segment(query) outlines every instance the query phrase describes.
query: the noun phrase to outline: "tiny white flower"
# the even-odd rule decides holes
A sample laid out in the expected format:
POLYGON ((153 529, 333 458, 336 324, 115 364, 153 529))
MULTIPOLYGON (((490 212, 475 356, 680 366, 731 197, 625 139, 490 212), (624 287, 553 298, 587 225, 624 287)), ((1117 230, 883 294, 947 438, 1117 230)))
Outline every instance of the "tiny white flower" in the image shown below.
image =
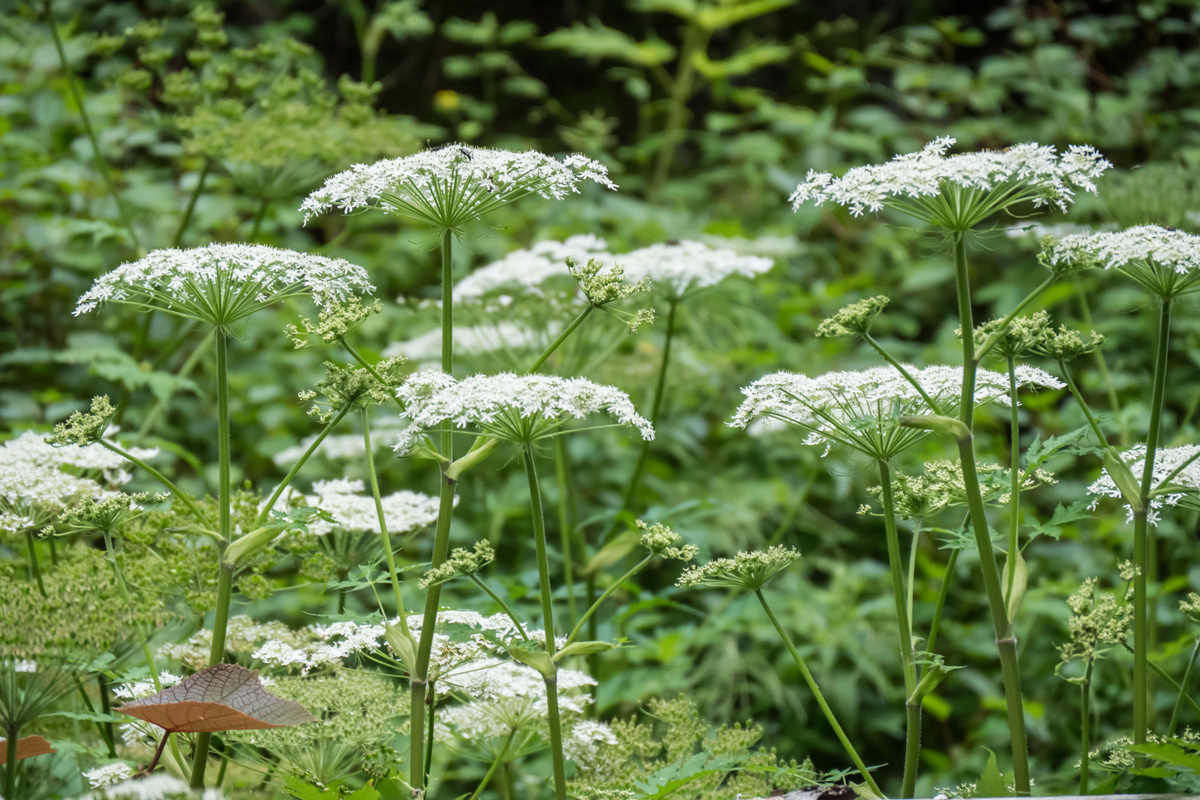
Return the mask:
POLYGON ((112 786, 132 778, 135 773, 134 769, 124 762, 116 762, 88 770, 82 773, 84 778, 88 781, 91 788, 99 788, 112 786))

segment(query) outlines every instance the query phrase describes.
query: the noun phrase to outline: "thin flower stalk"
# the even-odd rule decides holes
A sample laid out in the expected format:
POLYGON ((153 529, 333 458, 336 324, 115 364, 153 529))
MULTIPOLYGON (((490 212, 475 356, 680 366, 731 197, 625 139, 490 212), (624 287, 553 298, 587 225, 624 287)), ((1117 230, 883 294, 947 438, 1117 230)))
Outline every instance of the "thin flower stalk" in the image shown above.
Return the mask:
MULTIPOLYGON (((256 524, 262 526, 269 517, 271 510, 275 508, 278 500, 308 460, 337 425, 346 415, 351 410, 351 406, 347 405, 339 409, 331 420, 327 423, 308 448, 295 463, 265 503, 256 524)), ((365 422, 365 408, 364 410, 364 426, 365 422)), ((381 527, 383 522, 381 517, 381 527)))
POLYGON ((400 627, 404 636, 411 638, 407 623, 407 616, 402 597, 394 552, 388 531, 386 518, 380 493, 374 460, 374 455, 371 441, 368 409, 364 406, 360 411, 363 433, 365 455, 368 477, 381 535, 385 557, 388 565, 390 581, 396 606, 400 627))
POLYGON ((1179 684, 1179 688, 1168 727, 1168 737, 1175 737, 1179 715, 1193 672, 1197 659, 1200 654, 1200 639, 1197 639, 1183 676, 1179 684))

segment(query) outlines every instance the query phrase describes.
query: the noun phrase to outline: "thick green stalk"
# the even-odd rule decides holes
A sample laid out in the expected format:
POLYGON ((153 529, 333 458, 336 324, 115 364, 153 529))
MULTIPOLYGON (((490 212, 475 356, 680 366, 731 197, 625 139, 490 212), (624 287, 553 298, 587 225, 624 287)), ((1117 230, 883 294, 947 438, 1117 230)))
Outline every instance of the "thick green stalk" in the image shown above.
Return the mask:
MULTIPOLYGON (((225 654, 225 643, 232 590, 233 567, 224 563, 223 554, 232 537, 231 512, 231 485, 230 472, 231 450, 227 352, 228 334, 223 328, 215 332, 218 413, 218 455, 219 461, 218 484, 218 532, 222 539, 217 542, 219 573, 216 608, 214 613, 213 636, 208 666, 215 666, 223 661, 225 654)), ((201 733, 197 735, 190 784, 193 789, 203 789, 211 734, 201 733)))
POLYGON ((1198 655, 1200 655, 1200 639, 1197 639, 1182 680, 1180 682, 1176 700, 1169 723, 1168 736, 1173 737, 1175 733, 1180 710, 1181 709, 1187 686, 1190 684, 1191 677, 1198 655))
POLYGON ((534 364, 529 368, 528 373, 535 373, 558 348, 583 322, 591 313, 595 307, 589 303, 556 338, 534 364))
MULTIPOLYGON (((441 584, 435 584, 427 590, 416 664, 416 674, 411 677, 410 762, 413 766, 410 782, 415 791, 423 792, 425 785, 424 765, 425 759, 425 702, 428 689, 428 669, 440 600, 441 584)), ((441 356, 441 370, 449 375, 453 373, 453 304, 452 231, 446 228, 441 236, 442 351, 441 356)), ((443 475, 439 498, 439 514, 430 569, 441 567, 447 557, 454 496, 457 484, 456 480, 443 475)), ((452 463, 453 436, 450 429, 441 433, 441 455, 452 463)))
POLYGON ((20 731, 19 726, 11 725, 6 730, 6 758, 5 787, 4 798, 17 798, 16 790, 17 782, 17 773, 20 763, 17 757, 17 747, 20 731))
MULTIPOLYGON (((523 449, 524 462, 530 493, 531 515, 538 568, 540 592, 547 653, 553 658, 556 652, 552 597, 543 510, 532 447, 527 443, 523 449)), ((557 800, 567 800, 566 783, 556 679, 545 677, 547 695, 550 747, 557 800)))
POLYGON ((1091 689, 1090 685, 1094 666, 1094 661, 1089 660, 1081 687, 1081 750, 1079 795, 1087 795, 1089 790, 1089 757, 1091 736, 1090 701, 1091 689))
POLYGON ((759 588, 755 593, 768 617, 787 648, 830 726, 867 785, 878 799, 885 796, 846 735, 802 657, 794 645, 791 639, 772 611, 759 588))
POLYGON ((395 558, 388 531, 377 478, 369 429, 368 410, 364 407, 361 412, 368 477, 375 506, 385 555, 389 570, 389 575, 401 628, 405 635, 410 635, 407 623, 407 615, 401 593, 395 558))
MULTIPOLYGON (((1147 513, 1149 505, 1149 495, 1153 488, 1153 470, 1159 442, 1168 360, 1171 317, 1171 298, 1163 298, 1161 305, 1157 337, 1149 424, 1144 465, 1140 488, 1142 508, 1134 513, 1134 559, 1136 570, 1134 581, 1134 723, 1133 737, 1135 745, 1145 743, 1147 733, 1153 726, 1153 710, 1149 695, 1147 660, 1149 639, 1147 588, 1150 550, 1147 513)), ((1139 755, 1137 763, 1143 765, 1145 758, 1139 755)))
POLYGON ((568 456, 565 444, 565 437, 559 436, 554 438, 555 452, 555 470, 557 489, 557 511, 564 572, 564 580, 566 584, 568 615, 572 623, 579 620, 576 602, 572 540, 573 528, 570 511, 570 488, 568 464, 568 456))
MULTIPOLYGON (((970 435, 958 444, 972 526, 981 563, 981 571, 991 613, 1001 662, 1017 795, 1028 795, 1030 791, 1027 742, 1015 636, 1008 612, 979 485, 974 449, 974 436, 970 435)), ((973 317, 966 249, 966 233, 961 231, 953 233, 955 270, 963 353, 963 376, 959 419, 972 432, 976 373, 978 363, 974 357, 973 317)))
POLYGON ((1020 434, 1017 383, 1015 372, 1015 359, 1011 354, 1006 358, 1010 392, 1010 485, 1008 557, 1009 568, 1008 581, 1004 591, 1006 602, 1011 599, 1016 577, 1016 557, 1019 552, 1019 507, 1022 478, 1020 467, 1020 434))
POLYGON ((103 155, 96 135, 87 112, 82 94, 77 86, 74 74, 67 59, 57 26, 53 19, 50 0, 46 0, 46 17, 68 88, 78 108, 87 136, 90 141, 97 170, 100 174, 107 190, 113 199, 122 222, 138 255, 142 254, 142 247, 121 196, 114 183, 106 160, 103 155))
MULTIPOLYGON (((427 591, 418 647, 415 674, 411 676, 410 756, 409 763, 414 766, 408 780, 416 791, 423 791, 425 784, 424 770, 419 766, 424 763, 425 740, 424 736, 426 695, 429 687, 428 671, 440 599, 441 583, 429 587, 427 591)), ((456 486, 456 481, 443 476, 439 500, 439 513, 436 527, 432 565, 436 567, 444 563, 448 552, 449 538, 456 486)))
POLYGON ((910 798, 914 795, 919 758, 921 730, 921 707, 919 698, 914 697, 917 684, 916 668, 912 652, 912 636, 909 622, 903 563, 895 514, 895 507, 890 468, 886 461, 879 459, 878 464, 881 484, 890 572, 896 612, 905 689, 907 725, 906 736, 905 763, 901 797, 910 798))

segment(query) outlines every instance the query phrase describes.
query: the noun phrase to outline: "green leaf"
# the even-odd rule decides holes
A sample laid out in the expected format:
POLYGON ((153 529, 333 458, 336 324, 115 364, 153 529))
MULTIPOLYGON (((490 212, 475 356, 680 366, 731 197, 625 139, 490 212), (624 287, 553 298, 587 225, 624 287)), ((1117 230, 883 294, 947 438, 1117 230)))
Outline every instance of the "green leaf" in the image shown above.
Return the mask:
POLYGON ((687 758, 669 764, 651 775, 646 781, 635 784, 640 800, 659 800, 696 781, 718 774, 723 774, 730 771, 747 758, 749 754, 714 756, 709 751, 702 751, 687 758))
POLYGON ((1083 498, 1068 505, 1059 504, 1052 514, 1051 518, 1044 523, 1039 523, 1030 517, 1026 517, 1026 523, 1030 528, 1030 536, 1047 536, 1056 540, 1062 535, 1062 526, 1095 518, 1088 510, 1091 503, 1090 498, 1083 498))
POLYGON ((1010 623, 1016 619, 1026 591, 1028 580, 1028 567, 1021 552, 1018 548, 1015 553, 1011 553, 1005 562, 1001 575, 1002 586, 1005 596, 1008 619, 1010 623), (1012 570, 1015 563, 1015 572, 1012 570))
POLYGON ((657 66, 668 62, 675 56, 675 48, 666 42, 658 39, 637 41, 619 31, 605 26, 597 19, 593 18, 588 25, 577 23, 570 28, 557 30, 543 37, 540 44, 545 48, 564 50, 576 56, 593 59, 611 59, 639 66, 657 66))
POLYGON ((1012 795, 1008 788, 1008 782, 999 770, 995 753, 988 749, 989 757, 976 788, 976 795, 980 797, 1008 797, 1012 795))
POLYGON ((515 660, 533 668, 543 675, 547 680, 556 680, 557 667, 554 661, 547 652, 519 647, 510 647, 509 652, 515 660))
POLYGON ((1173 743, 1146 743, 1125 748, 1132 752, 1146 755, 1171 766, 1187 769, 1200 774, 1200 754, 1173 743))

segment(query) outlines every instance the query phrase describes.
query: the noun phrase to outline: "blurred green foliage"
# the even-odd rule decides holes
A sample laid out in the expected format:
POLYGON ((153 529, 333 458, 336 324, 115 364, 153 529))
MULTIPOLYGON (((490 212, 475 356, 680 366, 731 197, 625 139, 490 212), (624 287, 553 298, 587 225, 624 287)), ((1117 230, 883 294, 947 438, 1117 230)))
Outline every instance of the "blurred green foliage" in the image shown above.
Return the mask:
MULTIPOLYGON (((624 2, 222 2, 220 9, 172 0, 15 2, 0 20, 0 425, 9 432, 49 427, 103 392, 121 401, 121 426, 168 450, 170 473, 199 494, 214 488, 216 438, 209 363, 203 357, 180 373, 200 339, 163 315, 71 317, 74 301, 96 276, 150 248, 251 240, 344 257, 368 267, 388 306, 357 333, 370 356, 438 324, 419 301, 438 293, 433 240, 380 215, 300 221, 301 198, 334 170, 448 141, 585 153, 606 162, 621 192, 508 208, 468 233, 458 273, 545 238, 595 232, 615 253, 670 238, 791 236, 770 275, 700 294, 683 308, 666 407, 647 473, 638 515, 668 522, 710 556, 782 541, 804 551, 804 568, 778 578, 771 599, 863 754, 898 775, 904 720, 881 524, 855 515, 873 481, 870 465, 804 448, 791 432, 754 437, 725 426, 745 383, 775 368, 812 372, 874 365, 871 353, 812 337, 818 321, 851 299, 887 293, 892 301, 874 333, 905 360, 955 363, 950 255, 903 220, 854 220, 839 211, 788 208, 784 198, 808 169, 835 170, 913 150, 935 135, 955 135, 966 149, 1025 142, 1094 144, 1122 169, 1074 209, 1072 222, 1153 222, 1193 229, 1200 221, 1200 3, 1180 1, 799 4, 785 0, 628 0, 624 2), (60 62, 49 20, 61 38, 67 67, 60 62)), ((630 644, 599 659, 598 715, 627 717, 652 699, 684 693, 713 725, 752 718, 781 759, 810 759, 823 770, 843 762, 787 656, 750 599, 680 593, 666 564, 621 588, 599 631, 630 644)), ((1078 690, 1054 676, 1071 593, 1086 576, 1110 580, 1130 549, 1129 532, 1119 512, 1064 522, 1026 552, 1031 577, 1019 633, 1037 789, 1064 792, 1075 778, 1078 690)), ((920 795, 980 776, 990 748, 1004 752, 1007 739, 993 637, 971 555, 963 554, 941 643, 948 663, 965 664, 928 700, 920 795)), ((231 349, 236 481, 271 486, 283 473, 271 457, 316 431, 296 396, 323 376, 322 361, 343 355, 319 343, 294 351, 282 330, 307 308, 247 320, 231 349)), ((1135 442, 1144 426, 1152 321, 1139 293, 1103 274, 1051 289, 1041 303, 1059 321, 1104 332, 1106 368, 1080 369, 1083 391, 1135 442)), ((536 571, 528 541, 524 479, 511 469, 491 470, 464 494, 453 532, 456 547, 484 537, 497 545, 496 583, 533 610, 536 571)), ((1178 675, 1196 633, 1176 610, 1175 598, 1200 587, 1196 514, 1177 513, 1159 528, 1158 642, 1151 657, 1178 675)), ((586 475, 565 500, 583 536, 596 537, 619 500, 637 449, 614 436, 571 437, 568 460, 586 475)), ((979 318, 1012 306, 1039 281, 1035 236, 1013 239, 994 229, 975 265, 979 318)), ((1177 315, 1167 407, 1167 445, 1196 441, 1200 403, 1200 325, 1187 310, 1177 315)), ((627 337, 616 325, 597 334, 610 352, 588 375, 626 388, 640 405, 649 396, 663 341, 660 327, 627 337)), ((279 589, 254 612, 300 625, 334 601, 287 559, 259 568, 279 589)), ((1120 652, 1096 667, 1096 742, 1125 729, 1131 665, 1120 652)), ((1035 493, 1029 526, 1080 499, 1100 467, 1093 457, 1058 457, 1048 464, 1060 481, 1035 493)), ((1081 412, 1056 392, 1030 398, 1022 417, 1045 438, 1079 428, 1081 412)), ((916 617, 926 621, 945 570, 946 552, 931 546, 918 552, 916 617)), ((380 459, 384 488, 434 491, 437 476, 423 463, 380 459)), ((1004 460, 1008 433, 1002 415, 987 418, 980 449, 1004 460)), ((360 463, 314 462, 300 480, 363 476, 360 463)), ((949 454, 932 439, 904 468, 949 454)), ((496 355, 463 360, 463 372, 495 369, 496 355)), ((484 598, 456 590, 451 602, 491 610, 484 598)), ((196 571, 194 592, 209 594, 212 577, 196 571)), ((358 591, 350 607, 366 614, 374 600, 358 591)), ((419 561, 429 544, 420 537, 408 552, 419 561)), ((1160 708, 1175 697, 1159 683, 1160 708)))

